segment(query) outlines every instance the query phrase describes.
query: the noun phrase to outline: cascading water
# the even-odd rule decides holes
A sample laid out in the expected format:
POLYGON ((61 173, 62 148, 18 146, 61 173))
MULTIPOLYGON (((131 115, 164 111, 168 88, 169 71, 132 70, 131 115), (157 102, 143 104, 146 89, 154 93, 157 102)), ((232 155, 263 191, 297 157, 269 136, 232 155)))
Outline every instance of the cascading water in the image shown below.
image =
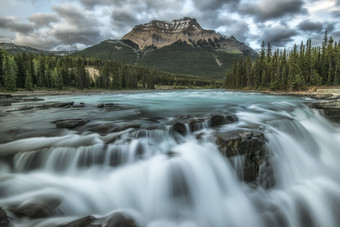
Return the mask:
MULTIPOLYGON (((27 112, 9 112, 0 117, 2 141, 0 145, 0 207, 6 210, 14 226, 59 226, 92 214, 98 221, 120 212, 132 218, 138 226, 154 227, 159 226, 217 227, 234 226, 340 226, 340 130, 338 126, 330 122, 303 104, 304 100, 300 98, 209 90, 203 91, 185 91, 157 92, 100 95, 43 97, 47 102, 58 101, 74 101, 87 103, 85 109, 45 109, 27 112), (215 134, 229 132, 237 129, 262 131, 266 140, 265 147, 270 168, 261 164, 257 184, 248 184, 242 180, 246 156, 242 155, 227 158, 219 151, 214 139, 215 134), (90 119, 86 125, 75 129, 65 129, 37 136, 37 131, 50 132, 55 125, 50 122, 62 119, 70 115, 90 119), (13 209, 31 204, 50 205, 50 214, 28 219, 18 216, 13 209), (215 114, 233 113, 238 118, 236 122, 213 127, 209 117, 215 114), (183 133, 175 132, 170 123, 177 119, 183 119, 185 129, 183 133), (91 127, 111 123, 113 128, 105 133, 92 132, 91 127), (116 103, 119 108, 109 110, 95 108, 99 103, 116 103), (7 132, 12 129, 19 129, 25 133, 12 136, 7 132), (269 175, 267 187, 258 182, 269 175), (193 133, 187 119, 195 119, 193 133), (128 125, 122 130, 116 130, 123 125, 128 125)), ((101 221, 99 226, 106 226, 106 221, 101 221)))

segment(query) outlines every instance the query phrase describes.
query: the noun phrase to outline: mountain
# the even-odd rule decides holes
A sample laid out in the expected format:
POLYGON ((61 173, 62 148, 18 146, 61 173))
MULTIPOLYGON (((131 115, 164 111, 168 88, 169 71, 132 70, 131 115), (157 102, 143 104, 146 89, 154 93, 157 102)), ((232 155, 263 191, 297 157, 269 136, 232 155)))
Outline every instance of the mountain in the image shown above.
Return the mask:
POLYGON ((98 57, 104 59, 108 59, 125 62, 125 63, 143 65, 178 74, 183 74, 194 75, 211 78, 223 78, 227 69, 232 68, 233 60, 243 56, 250 56, 254 58, 258 55, 255 51, 243 43, 239 41, 233 36, 226 36, 218 33, 213 30, 207 30, 202 28, 196 19, 186 17, 169 22, 156 20, 144 24, 135 26, 130 32, 123 36, 121 40, 108 40, 73 54, 75 55, 89 57, 98 57))
POLYGON ((214 30, 206 30, 202 28, 196 20, 188 17, 187 17, 170 22, 154 20, 149 23, 135 26, 132 31, 123 36, 122 40, 129 40, 138 45, 140 50, 145 50, 151 47, 155 47, 159 49, 163 47, 171 45, 177 41, 181 41, 193 46, 198 46, 208 48, 212 48, 216 50, 232 53, 244 53, 253 56, 257 56, 257 53, 249 47, 242 43, 232 36, 225 36, 215 32, 214 30))
POLYGON ((12 43, 0 43, 0 49, 6 50, 8 53, 13 54, 21 53, 25 52, 26 53, 34 53, 48 55, 48 54, 52 54, 60 56, 68 55, 72 53, 76 52, 76 50, 66 51, 48 51, 34 48, 26 46, 19 45, 12 43))

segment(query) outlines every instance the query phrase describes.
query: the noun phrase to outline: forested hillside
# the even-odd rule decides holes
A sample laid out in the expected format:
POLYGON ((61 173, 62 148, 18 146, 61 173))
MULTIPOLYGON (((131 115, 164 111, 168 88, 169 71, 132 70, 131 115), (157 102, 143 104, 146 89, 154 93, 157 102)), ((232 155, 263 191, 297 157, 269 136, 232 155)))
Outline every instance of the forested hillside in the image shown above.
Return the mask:
POLYGON ((24 53, 13 56, 0 49, 0 88, 10 91, 14 91, 20 89, 32 90, 37 88, 60 89, 64 89, 68 87, 72 87, 81 89, 88 88, 121 89, 135 89, 142 88, 153 89, 157 85, 178 86, 195 87, 193 86, 208 87, 219 87, 222 83, 218 81, 209 80, 191 76, 179 75, 161 72, 147 67, 130 65, 113 61, 108 61, 99 59, 67 56, 41 55, 30 53, 28 54, 24 53))
POLYGON ((326 30, 323 40, 322 46, 313 47, 310 38, 305 45, 303 42, 299 47, 295 44, 292 50, 288 52, 285 48, 283 51, 277 50, 273 52, 270 43, 266 45, 262 41, 261 51, 259 56, 253 64, 249 56, 245 59, 241 57, 238 61, 234 61, 232 70, 228 71, 225 80, 225 87, 229 89, 240 89, 247 88, 252 89, 291 90, 301 90, 308 86, 317 86, 324 85, 333 86, 340 85, 340 44, 331 37, 328 37, 326 30))

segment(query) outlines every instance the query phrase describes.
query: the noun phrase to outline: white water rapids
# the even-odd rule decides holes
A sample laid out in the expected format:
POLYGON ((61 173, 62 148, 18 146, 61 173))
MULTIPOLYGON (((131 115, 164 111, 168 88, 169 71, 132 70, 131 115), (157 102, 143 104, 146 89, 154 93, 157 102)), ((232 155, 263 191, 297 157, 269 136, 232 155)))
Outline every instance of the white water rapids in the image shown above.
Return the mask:
MULTIPOLYGON (((0 152, 0 207, 6 210, 27 204, 40 204, 61 201, 50 216, 32 219, 17 217, 8 210, 13 226, 58 226, 89 215, 100 219, 116 212, 122 212, 133 218, 138 226, 153 227, 164 227, 179 226, 184 227, 269 226, 320 226, 335 227, 340 225, 340 127, 322 117, 316 110, 309 109, 302 98, 209 90, 179 91, 88 95, 84 96, 48 96, 42 103, 57 101, 85 102, 85 108, 56 108, 6 112, 0 117, 0 133, 1 137, 0 152), (271 174, 270 187, 255 186, 241 181, 244 156, 228 159, 220 153, 211 136, 217 132, 222 133, 236 129, 261 130, 266 138, 265 148, 269 155, 271 173, 263 169, 261 175, 271 174), (238 122, 210 128, 208 120, 202 123, 201 130, 184 134, 173 133, 168 123, 184 115, 199 119, 206 119, 212 114, 222 114, 226 112, 236 114, 238 122), (70 118, 82 118, 91 120, 79 130, 57 129, 51 121, 70 118), (141 128, 127 126, 123 129, 101 134, 89 130, 90 125, 110 124, 114 127, 139 124, 141 128), (95 108, 99 103, 113 103, 120 108, 95 108), (197 135, 205 135, 198 141, 197 135)), ((34 102, 14 105, 36 105, 34 102)))

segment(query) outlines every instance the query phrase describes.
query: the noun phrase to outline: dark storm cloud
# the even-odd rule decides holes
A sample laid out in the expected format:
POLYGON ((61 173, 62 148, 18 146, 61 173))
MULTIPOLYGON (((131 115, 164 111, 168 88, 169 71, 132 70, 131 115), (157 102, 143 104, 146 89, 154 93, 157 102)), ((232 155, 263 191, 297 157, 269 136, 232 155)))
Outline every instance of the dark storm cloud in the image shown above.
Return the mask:
POLYGON ((53 33, 54 36, 64 44, 72 44, 79 43, 83 44, 88 45, 101 41, 102 41, 102 37, 100 35, 98 30, 94 29, 88 30, 90 29, 80 29, 74 30, 76 29, 62 28, 58 28, 60 29, 56 29, 53 33))
POLYGON ((78 43, 86 45, 90 45, 103 40, 104 39, 99 28, 102 25, 100 21, 90 14, 86 13, 82 9, 75 7, 71 5, 62 5, 64 6, 53 7, 53 9, 66 23, 60 23, 51 30, 51 34, 53 35, 64 44, 71 44, 78 43))
POLYGON ((302 0, 282 0, 278 1, 268 0, 260 0, 256 3, 254 3, 244 4, 239 6, 239 11, 242 15, 242 13, 253 16, 259 21, 264 21, 272 19, 278 19, 284 17, 288 15, 303 14, 307 14, 307 11, 303 7, 304 4, 302 0))
POLYGON ((326 25, 324 29, 325 31, 326 29, 328 33, 332 32, 333 30, 334 32, 335 26, 333 23, 329 23, 327 24, 326 25))
POLYGON ((34 26, 31 24, 24 23, 20 23, 16 22, 16 20, 12 18, 0 18, 0 28, 5 29, 12 30, 10 31, 22 33, 25 34, 27 34, 33 31, 34 30, 34 26))
POLYGON ((117 3, 117 1, 113 0, 80 0, 80 1, 85 7, 92 8, 98 5, 111 5, 117 3))
POLYGON ((59 22, 59 18, 55 15, 44 13, 37 13, 32 15, 28 18, 28 19, 36 25, 36 27, 40 28, 41 27, 46 27, 50 26, 51 23, 54 23, 59 22))
POLYGON ((53 10, 63 19, 68 23, 73 25, 85 27, 91 27, 91 26, 95 27, 99 25, 100 23, 96 18, 90 15, 83 11, 79 8, 77 8, 71 5, 64 5, 62 6, 57 6, 53 7, 53 10))
POLYGON ((265 43, 270 42, 272 46, 279 47, 285 47, 287 43, 293 41, 293 37, 298 35, 298 32, 295 30, 291 29, 287 27, 281 26, 276 26, 274 27, 270 27, 263 31, 262 39, 258 41, 260 42, 264 41, 267 42, 265 43))
POLYGON ((202 10, 216 10, 220 9, 225 5, 227 5, 230 9, 233 8, 234 8, 239 4, 240 0, 193 0, 194 5, 199 9, 202 10))
POLYGON ((112 27, 117 27, 117 29, 123 27, 132 27, 138 23, 138 21, 133 12, 124 11, 120 10, 113 10, 111 17, 111 22, 114 26, 112 27))
POLYGON ((319 22, 313 22, 309 20, 304 20, 306 21, 301 22, 298 26, 299 29, 303 31, 316 32, 321 32, 323 29, 323 24, 319 22))

